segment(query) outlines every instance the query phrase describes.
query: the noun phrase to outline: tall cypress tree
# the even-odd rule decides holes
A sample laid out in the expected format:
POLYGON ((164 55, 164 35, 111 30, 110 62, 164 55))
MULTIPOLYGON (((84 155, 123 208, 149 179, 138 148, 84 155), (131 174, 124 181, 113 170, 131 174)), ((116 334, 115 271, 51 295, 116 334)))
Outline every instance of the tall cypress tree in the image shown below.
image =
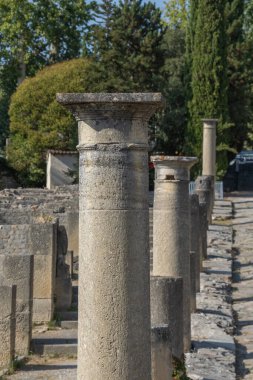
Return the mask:
POLYGON ((231 142, 234 148, 238 151, 242 150, 247 134, 249 115, 249 93, 252 82, 248 76, 249 62, 252 61, 248 59, 250 55, 249 48, 245 41, 244 24, 244 0, 227 0, 225 12, 226 16, 227 32, 228 71, 228 96, 229 114, 230 120, 234 126, 231 132, 232 141, 231 142))
MULTIPOLYGON (((227 144, 228 140, 226 124, 228 120, 227 78, 227 64, 226 37, 224 7, 225 5, 224 0, 198 0, 198 2, 194 1, 192 5, 197 6, 196 11, 192 25, 193 30, 190 31, 192 48, 191 51, 191 99, 189 103, 189 118, 190 116, 189 128, 191 139, 191 149, 194 154, 201 157, 202 137, 202 118, 219 118, 218 135, 218 143, 223 145, 227 144)), ((225 164, 220 161, 220 167, 225 164)))

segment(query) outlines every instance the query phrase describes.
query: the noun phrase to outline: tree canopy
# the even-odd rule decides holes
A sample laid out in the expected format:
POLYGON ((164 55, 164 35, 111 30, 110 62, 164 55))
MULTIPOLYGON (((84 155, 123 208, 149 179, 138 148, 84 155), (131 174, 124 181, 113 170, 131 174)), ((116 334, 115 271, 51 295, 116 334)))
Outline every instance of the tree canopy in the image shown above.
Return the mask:
POLYGON ((90 85, 87 79, 86 71, 90 63, 89 60, 80 58, 53 65, 41 70, 35 77, 24 80, 12 97, 10 109, 10 126, 11 138, 8 147, 8 155, 11 166, 18 172, 21 184, 28 185, 42 185, 45 180, 45 153, 47 149, 60 149, 67 150, 75 149, 77 142, 77 127, 74 119, 69 112, 59 105, 56 101, 56 92, 85 92, 90 91, 90 85))
POLYGON ((44 176, 43 152, 48 148, 71 149, 76 143, 76 129, 70 116, 59 111, 55 103, 54 96, 57 91, 123 92, 128 91, 161 91, 167 99, 166 109, 155 116, 150 125, 150 132, 154 150, 170 154, 193 154, 201 157, 202 125, 201 118, 219 118, 218 135, 218 174, 221 175, 230 156, 246 145, 252 148, 253 140, 253 30, 252 26, 253 0, 167 0, 163 19, 160 9, 151 2, 140 0, 102 0, 98 3, 81 0, 17 0, 0 0, 0 147, 4 145, 4 140, 9 134, 9 116, 11 124, 10 132, 11 142, 10 148, 12 164, 19 172, 23 184, 42 184, 44 176), (8 116, 10 98, 19 83, 17 93, 13 96, 8 116), (78 61, 70 60, 81 56, 86 59, 78 61), (70 82, 64 72, 71 72, 70 82), (76 76, 70 71, 76 65, 76 76), (52 65, 60 61, 67 62, 61 65, 52 65), (48 69, 40 71, 46 65, 48 69))

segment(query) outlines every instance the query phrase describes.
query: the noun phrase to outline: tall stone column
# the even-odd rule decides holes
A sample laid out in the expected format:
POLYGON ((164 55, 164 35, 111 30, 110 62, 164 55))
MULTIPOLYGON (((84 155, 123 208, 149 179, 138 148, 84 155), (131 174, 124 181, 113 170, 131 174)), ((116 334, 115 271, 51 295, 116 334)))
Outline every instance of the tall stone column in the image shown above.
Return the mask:
POLYGON ((203 119, 203 146, 202 169, 202 176, 206 176, 210 177, 211 185, 211 211, 213 208, 215 197, 215 187, 216 165, 216 130, 218 119, 203 119))
POLYGON ((200 282, 201 260, 201 246, 200 248, 201 242, 200 238, 201 232, 200 234, 201 227, 200 223, 199 198, 197 194, 191 194, 190 197, 190 214, 191 218, 190 229, 190 251, 195 253, 196 258, 195 263, 196 267, 195 269, 196 273, 195 280, 196 291, 199 292, 200 290, 200 282))
POLYGON ((190 169, 198 160, 194 157, 181 157, 159 156, 154 156, 151 158, 155 165, 156 173, 153 215, 153 276, 162 276, 183 277, 183 314, 184 336, 184 350, 188 351, 191 345, 190 326, 190 216, 189 193, 189 173, 190 169))
POLYGON ((202 175, 205 176, 210 176, 215 177, 216 173, 216 127, 218 120, 214 119, 203 119, 203 154, 202 171, 202 175))
POLYGON ((163 105, 162 95, 153 93, 145 94, 135 94, 58 94, 56 100, 74 113, 79 125, 79 142, 78 149, 80 153, 79 170, 80 211, 79 228, 80 232, 79 243, 79 305, 78 328, 78 380, 151 380, 150 309, 149 276, 150 278, 148 236, 148 133, 147 122, 157 109, 163 105))

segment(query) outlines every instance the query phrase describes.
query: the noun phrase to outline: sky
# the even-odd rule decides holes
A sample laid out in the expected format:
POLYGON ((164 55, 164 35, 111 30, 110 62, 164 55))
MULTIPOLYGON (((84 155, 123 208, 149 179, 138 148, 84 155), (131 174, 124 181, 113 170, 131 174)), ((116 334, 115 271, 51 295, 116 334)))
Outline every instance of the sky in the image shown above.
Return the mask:
POLYGON ((163 10, 164 8, 164 0, 150 0, 153 2, 159 7, 163 10))

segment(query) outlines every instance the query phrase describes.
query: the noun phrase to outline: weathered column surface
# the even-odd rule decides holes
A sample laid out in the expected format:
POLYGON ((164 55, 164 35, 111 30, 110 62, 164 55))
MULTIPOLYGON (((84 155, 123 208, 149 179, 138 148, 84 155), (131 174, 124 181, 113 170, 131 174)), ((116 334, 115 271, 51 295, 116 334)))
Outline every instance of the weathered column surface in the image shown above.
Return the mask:
POLYGON ((58 94, 57 101, 71 110, 79 122, 79 142, 78 149, 80 153, 79 171, 80 209, 79 229, 80 233, 79 276, 78 360, 78 380, 151 380, 150 315, 148 227, 148 133, 147 122, 156 110, 162 106, 163 100, 161 94, 139 94, 58 94))
POLYGON ((211 176, 215 177, 216 173, 216 127, 218 120, 214 119, 203 119, 203 150, 202 175, 211 176))
POLYGON ((182 359, 184 351, 183 346, 183 283, 182 278, 154 276, 151 276, 150 287, 151 311, 151 326, 155 326, 168 325, 170 333, 170 343, 173 356, 180 360, 182 359))
POLYGON ((214 201, 214 177, 210 176, 198 176, 195 182, 196 186, 195 187, 195 191, 196 193, 199 197, 199 202, 201 203, 205 203, 207 207, 207 219, 210 224, 211 224, 212 220, 212 212, 214 201))
POLYGON ((152 360, 152 380, 171 380, 172 378, 173 365, 172 362, 172 355, 169 343, 170 337, 168 325, 162 325, 158 326, 152 326, 151 331, 151 350, 152 356, 151 354, 152 360))
POLYGON ((191 220, 190 227, 190 251, 195 252, 196 259, 195 262, 196 267, 195 268, 196 273, 195 280, 196 291, 199 292, 200 290, 200 281, 201 259, 201 231, 199 209, 199 198, 197 194, 191 194, 190 197, 190 216, 191 220))
POLYGON ((0 286, 0 298, 1 302, 0 313, 0 373, 2 368, 9 368, 11 363, 14 358, 15 350, 15 335, 16 331, 15 327, 16 307, 16 286, 0 286))
POLYGON ((190 169, 198 160, 194 157, 181 157, 159 156, 154 156, 150 159, 155 163, 156 174, 153 213, 153 276, 162 276, 183 277, 183 313, 184 335, 184 350, 188 351, 191 345, 190 330, 190 244, 189 236, 190 232, 189 184, 189 173, 190 169))
MULTIPOLYGON (((200 216, 200 220, 201 230, 200 228, 201 236, 201 262, 207 258, 207 232, 208 228, 207 211, 207 207, 206 203, 201 203, 200 201, 199 206, 200 216)), ((202 269, 202 264, 201 267, 202 269)))

